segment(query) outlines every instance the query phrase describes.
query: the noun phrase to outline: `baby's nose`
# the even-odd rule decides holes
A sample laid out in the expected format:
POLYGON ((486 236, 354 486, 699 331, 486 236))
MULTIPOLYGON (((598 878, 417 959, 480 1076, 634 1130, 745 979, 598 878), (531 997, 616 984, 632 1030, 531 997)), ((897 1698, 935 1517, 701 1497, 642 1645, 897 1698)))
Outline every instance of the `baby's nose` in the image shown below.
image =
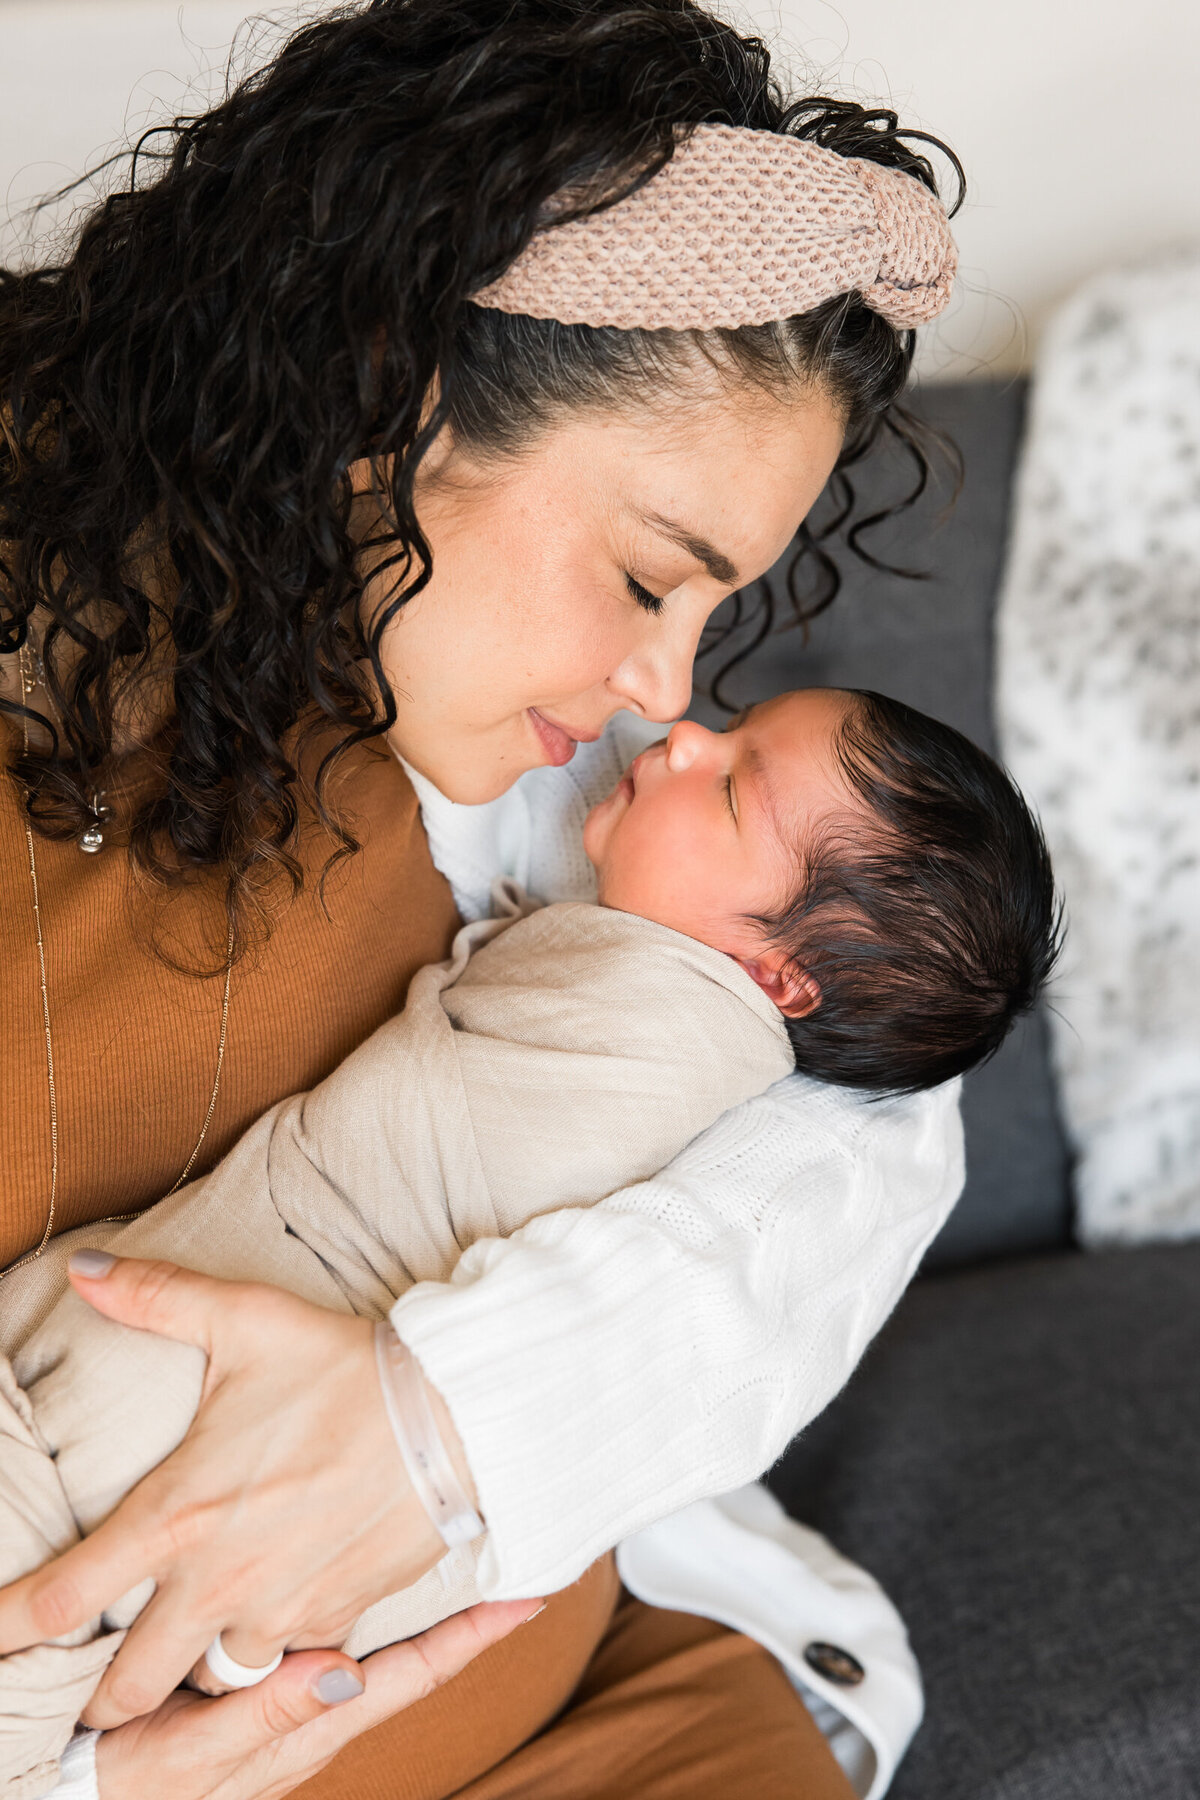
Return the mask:
POLYGON ((694 721, 682 720, 672 727, 667 739, 667 762, 669 770, 679 773, 694 765, 698 757, 703 755, 714 735, 694 721))

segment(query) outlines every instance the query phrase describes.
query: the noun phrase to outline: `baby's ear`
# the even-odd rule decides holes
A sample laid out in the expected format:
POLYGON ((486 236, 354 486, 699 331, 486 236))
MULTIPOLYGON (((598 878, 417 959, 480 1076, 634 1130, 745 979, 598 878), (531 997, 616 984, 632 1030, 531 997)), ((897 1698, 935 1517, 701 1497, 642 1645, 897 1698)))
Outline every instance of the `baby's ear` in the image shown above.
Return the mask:
POLYGON ((814 977, 796 966, 783 951, 770 950, 755 958, 736 958, 741 966, 786 1017, 799 1018, 809 1015, 821 1004, 821 993, 819 985, 814 977))

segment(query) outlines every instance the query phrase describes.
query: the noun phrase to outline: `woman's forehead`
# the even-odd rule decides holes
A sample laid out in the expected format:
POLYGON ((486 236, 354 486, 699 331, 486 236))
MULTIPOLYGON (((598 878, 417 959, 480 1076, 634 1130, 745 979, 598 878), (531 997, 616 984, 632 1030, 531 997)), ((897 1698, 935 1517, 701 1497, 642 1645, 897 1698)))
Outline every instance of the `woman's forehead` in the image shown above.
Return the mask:
MULTIPOLYGON (((642 531, 656 534, 693 557, 716 579, 732 587, 761 573, 766 555, 781 553, 827 480, 842 446, 841 421, 833 405, 820 399, 798 400, 792 406, 772 405, 741 412, 731 403, 692 418, 687 429, 665 429, 653 415, 642 412, 575 415, 563 421, 542 440, 540 463, 544 474, 568 477, 574 491, 591 492, 598 505, 642 531)), ((536 484, 539 471, 530 464, 527 478, 536 484)))

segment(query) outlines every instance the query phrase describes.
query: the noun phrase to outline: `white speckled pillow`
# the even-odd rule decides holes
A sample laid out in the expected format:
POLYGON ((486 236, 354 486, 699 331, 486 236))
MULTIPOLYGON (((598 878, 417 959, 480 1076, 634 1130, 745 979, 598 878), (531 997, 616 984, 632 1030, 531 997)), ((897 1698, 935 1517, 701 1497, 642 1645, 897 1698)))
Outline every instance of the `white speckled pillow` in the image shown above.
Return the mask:
POLYGON ((1094 279, 1057 315, 1040 356, 1017 495, 1014 535, 999 615, 998 712, 1007 761, 1043 817, 1069 912, 1069 946, 1055 995, 1054 1043, 1067 1124, 1076 1148, 1080 1238, 1089 1245, 1200 1234, 1200 249, 1094 279))

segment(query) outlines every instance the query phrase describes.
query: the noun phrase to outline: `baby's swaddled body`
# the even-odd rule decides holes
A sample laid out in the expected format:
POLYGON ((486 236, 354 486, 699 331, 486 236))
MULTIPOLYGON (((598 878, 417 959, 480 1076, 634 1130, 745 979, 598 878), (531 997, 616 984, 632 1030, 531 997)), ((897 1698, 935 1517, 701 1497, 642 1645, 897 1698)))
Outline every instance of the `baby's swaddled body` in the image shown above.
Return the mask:
MULTIPOLYGON (((787 1075, 794 1061, 780 1013, 733 958, 639 916, 581 903, 535 909, 509 888, 509 917, 464 927, 448 963, 418 973, 405 1006, 313 1092, 279 1103, 251 1128, 214 1172, 103 1239, 119 1254, 164 1258, 217 1277, 265 1281, 332 1308, 378 1319, 413 1282, 448 1279, 463 1251, 479 1239, 506 1236, 542 1212, 595 1202, 654 1173, 719 1115, 787 1075)), ((4 1286, 6 1359, 0 1355, 0 1585, 37 1566, 97 1526, 130 1488, 181 1441, 199 1405, 205 1358, 195 1348, 112 1324, 62 1287, 62 1259, 17 1271, 4 1286), (42 1322, 13 1333, 14 1316, 42 1322)), ((0 1795, 29 1800, 54 1786, 58 1755, 127 1626, 149 1597, 148 1583, 74 1638, 0 1659, 0 1795)), ((471 1554, 363 1614, 346 1645, 354 1656, 421 1630, 477 1599, 471 1554)))

